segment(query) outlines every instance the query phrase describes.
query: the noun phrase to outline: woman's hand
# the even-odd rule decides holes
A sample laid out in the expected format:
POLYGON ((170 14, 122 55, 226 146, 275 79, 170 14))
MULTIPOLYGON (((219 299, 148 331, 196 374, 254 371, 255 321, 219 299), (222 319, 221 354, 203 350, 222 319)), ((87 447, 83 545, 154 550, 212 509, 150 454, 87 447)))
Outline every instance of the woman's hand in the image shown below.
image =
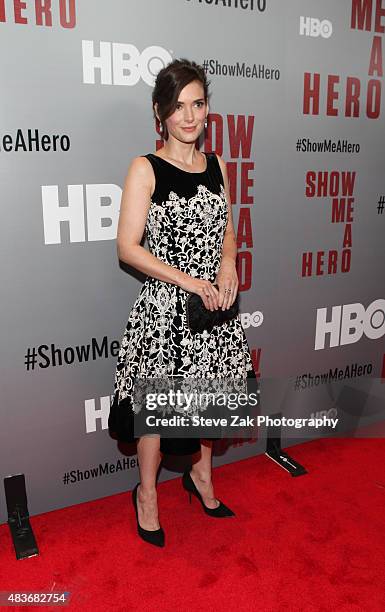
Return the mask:
POLYGON ((206 308, 211 311, 218 309, 218 298, 220 294, 214 285, 210 281, 196 278, 186 275, 183 281, 178 284, 183 289, 189 292, 197 294, 200 296, 206 308))
POLYGON ((219 288, 219 294, 218 305, 224 310, 229 308, 235 300, 238 290, 239 283, 234 259, 226 259, 222 261, 220 269, 216 277, 215 282, 219 288))

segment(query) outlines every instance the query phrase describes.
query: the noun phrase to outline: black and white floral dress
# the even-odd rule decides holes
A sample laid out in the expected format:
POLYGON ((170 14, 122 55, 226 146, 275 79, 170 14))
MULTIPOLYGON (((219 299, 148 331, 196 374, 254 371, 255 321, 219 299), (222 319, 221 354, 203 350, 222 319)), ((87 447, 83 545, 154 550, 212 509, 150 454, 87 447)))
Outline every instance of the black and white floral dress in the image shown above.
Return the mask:
MULTIPOLYGON (((186 324, 185 301, 189 294, 177 285, 165 282, 152 277, 147 277, 131 310, 121 343, 116 369, 113 396, 108 424, 110 432, 115 432, 120 440, 128 442, 134 441, 132 396, 134 377, 174 376, 212 378, 229 377, 244 378, 255 377, 250 352, 240 316, 207 332, 192 334, 186 324)), ((154 154, 145 155, 152 165, 157 185, 152 196, 145 228, 149 251, 158 258, 192 276, 214 282, 220 267, 223 241, 228 215, 227 203, 222 174, 216 153, 206 153, 207 164, 205 171, 196 173, 185 171, 154 154)), ((190 454, 200 449, 199 439, 171 439, 161 438, 161 451, 173 454, 190 454)))

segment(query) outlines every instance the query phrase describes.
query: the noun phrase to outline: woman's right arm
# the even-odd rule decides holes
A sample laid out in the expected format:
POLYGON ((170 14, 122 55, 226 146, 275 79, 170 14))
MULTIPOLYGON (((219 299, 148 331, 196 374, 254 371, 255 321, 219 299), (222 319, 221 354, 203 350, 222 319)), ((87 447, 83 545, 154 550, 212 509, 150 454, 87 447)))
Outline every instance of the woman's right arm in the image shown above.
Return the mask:
POLYGON ((131 161, 125 181, 122 195, 117 234, 117 252, 119 259, 147 275, 169 283, 175 284, 187 291, 199 294, 207 307, 211 310, 218 307, 218 291, 209 281, 194 278, 175 267, 165 263, 156 257, 140 245, 144 232, 151 200, 151 195, 154 176, 151 164, 145 157, 137 156, 131 161))

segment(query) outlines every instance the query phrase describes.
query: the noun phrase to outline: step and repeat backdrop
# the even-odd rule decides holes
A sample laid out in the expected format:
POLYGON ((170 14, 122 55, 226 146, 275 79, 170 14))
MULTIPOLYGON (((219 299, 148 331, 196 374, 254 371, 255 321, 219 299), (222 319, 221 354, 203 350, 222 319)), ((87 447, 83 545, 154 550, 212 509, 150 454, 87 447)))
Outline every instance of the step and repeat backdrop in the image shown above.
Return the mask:
MULTIPOLYGON (((163 146, 151 112, 151 93, 157 71, 175 58, 187 58, 202 64, 211 82, 209 125, 200 149, 219 153, 227 163, 237 240, 242 319, 261 390, 263 412, 310 419, 324 418, 325 427, 314 428, 312 438, 334 434, 326 420, 340 419, 349 435, 375 435, 383 418, 385 365, 384 208, 385 201, 384 0, 139 0, 106 2, 101 0, 0 0, 1 131, 0 135, 2 308, 2 374, 0 452, 1 477, 24 472, 31 515, 132 489, 139 477, 135 448, 120 445, 109 434, 107 424, 119 346, 131 307, 144 279, 117 260, 116 235, 122 188, 130 160, 163 146)), ((265 452, 266 428, 261 424, 256 440, 231 440, 215 448, 215 466, 265 452)), ((282 427, 282 444, 287 447, 302 439, 300 429, 282 427)), ((162 480, 179 476, 170 464, 161 473, 162 480)), ((7 519, 3 493, 0 522, 7 519)))

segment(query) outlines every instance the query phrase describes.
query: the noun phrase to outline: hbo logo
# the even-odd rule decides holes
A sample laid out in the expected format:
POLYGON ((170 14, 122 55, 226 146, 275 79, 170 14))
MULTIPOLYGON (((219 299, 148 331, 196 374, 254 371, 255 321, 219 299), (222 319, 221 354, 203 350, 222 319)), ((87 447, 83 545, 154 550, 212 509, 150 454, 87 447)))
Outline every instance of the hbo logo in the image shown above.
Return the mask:
POLYGON ((317 315, 315 341, 315 350, 325 349, 325 343, 326 335, 330 333, 330 340, 329 347, 350 344, 359 341, 364 333, 368 339, 378 339, 385 334, 385 299, 379 299, 372 302, 365 311, 363 304, 357 303, 341 306, 333 306, 330 320, 326 321, 327 315, 327 308, 323 308, 317 309, 317 315))
POLYGON ((336 418, 338 415, 337 409, 334 407, 327 410, 321 410, 310 414, 310 419, 321 418, 336 418))
POLYGON ((327 20, 320 20, 316 18, 306 17, 300 16, 300 35, 303 36, 303 35, 312 37, 316 37, 320 36, 324 38, 329 38, 332 34, 332 23, 327 20))
POLYGON ((82 40, 83 82, 87 84, 96 84, 96 78, 100 79, 100 84, 106 85, 135 86, 141 78, 148 86, 153 86, 158 71, 171 61, 172 57, 167 50, 159 46, 152 45, 140 52, 135 45, 127 43, 112 43, 105 41, 99 42, 99 49, 94 47, 94 40, 82 40))
POLYGON ((257 327, 261 325, 263 321, 263 313, 259 311, 256 311, 252 313, 240 313, 241 321, 243 328, 249 328, 250 326, 255 327, 257 327))

